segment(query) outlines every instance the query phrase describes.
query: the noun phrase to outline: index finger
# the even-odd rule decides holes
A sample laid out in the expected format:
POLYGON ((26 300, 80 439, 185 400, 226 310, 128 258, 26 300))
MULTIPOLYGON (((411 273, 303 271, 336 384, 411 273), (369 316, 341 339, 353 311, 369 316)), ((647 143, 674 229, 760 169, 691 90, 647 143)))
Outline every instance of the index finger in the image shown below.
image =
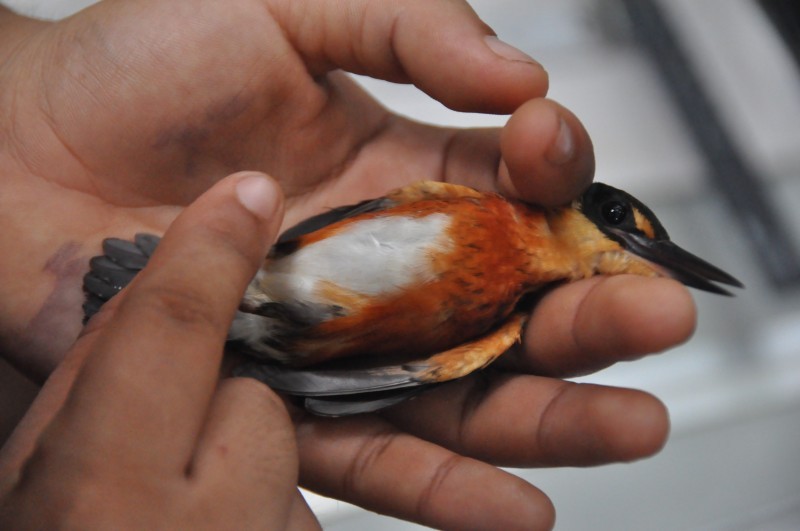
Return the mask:
POLYGON ((149 463, 171 460, 178 466, 184 466, 192 452, 216 384, 227 331, 245 288, 265 256, 280 223, 281 196, 275 183, 260 175, 240 174, 221 181, 184 211, 171 226, 147 266, 132 283, 101 328, 83 338, 91 342, 89 353, 64 411, 67 418, 76 414, 81 420, 75 423, 82 444, 99 444, 104 450, 142 458, 149 463))
POLYGON ((544 69, 531 58, 499 40, 464 0, 413 0, 401 2, 374 2, 362 0, 350 0, 346 2, 269 2, 270 12, 274 14, 292 45, 303 57, 315 77, 337 68, 395 82, 410 82, 448 107, 458 110, 503 113, 509 113, 528 99, 545 96, 549 80, 544 69))
POLYGON ((669 279, 622 275, 609 277, 598 277, 563 286, 546 294, 535 308, 526 330, 522 344, 510 351, 503 361, 518 370, 539 375, 563 377, 592 373, 620 361, 635 359, 651 353, 662 351, 686 341, 693 333, 696 322, 696 309, 692 298, 687 289, 676 281, 669 279))

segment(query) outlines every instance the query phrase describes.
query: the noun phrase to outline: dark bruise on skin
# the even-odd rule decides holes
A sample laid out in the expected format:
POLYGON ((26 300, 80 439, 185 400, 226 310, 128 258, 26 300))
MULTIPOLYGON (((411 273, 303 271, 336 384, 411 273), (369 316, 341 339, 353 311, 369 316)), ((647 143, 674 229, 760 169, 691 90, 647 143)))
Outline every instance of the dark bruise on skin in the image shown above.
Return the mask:
POLYGON ((169 129, 159 135, 153 145, 154 149, 162 149, 177 144, 189 150, 198 148, 197 143, 206 139, 210 134, 212 128, 241 116, 250 106, 252 102, 250 98, 246 98, 238 94, 224 102, 209 107, 205 114, 205 118, 200 125, 186 125, 169 129))
POLYGON ((14 363, 27 374, 46 374, 55 366, 81 331, 81 306, 83 299, 81 280, 89 260, 81 252, 82 246, 76 242, 66 242, 47 260, 41 271, 53 279, 52 289, 39 310, 29 322, 22 333, 18 352, 35 353, 35 357, 19 360, 14 363))
MULTIPOLYGON (((182 125, 166 129, 158 135, 152 145, 153 149, 158 151, 177 148, 184 152, 186 157, 185 168, 186 175, 191 176, 196 173, 200 158, 209 151, 209 144, 217 135, 216 130, 243 116, 253 103, 253 97, 237 94, 227 100, 214 105, 209 106, 199 123, 182 125)), ((234 153, 227 153, 228 164, 234 168, 239 158, 234 153)))

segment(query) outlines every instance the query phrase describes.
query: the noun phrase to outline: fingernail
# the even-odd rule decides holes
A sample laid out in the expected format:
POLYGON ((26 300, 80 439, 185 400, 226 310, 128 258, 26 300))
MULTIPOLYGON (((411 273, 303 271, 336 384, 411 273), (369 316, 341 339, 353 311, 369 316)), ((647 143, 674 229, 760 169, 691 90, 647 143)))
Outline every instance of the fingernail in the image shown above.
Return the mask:
POLYGON ((485 44, 497 55, 507 60, 527 63, 539 65, 535 60, 520 50, 506 43, 495 36, 484 36, 485 44))
POLYGON ((235 187, 238 200, 244 207, 255 215, 264 218, 271 218, 274 214, 279 202, 279 191, 276 183, 264 175, 258 173, 254 173, 242 177, 237 183, 235 187))
POLYGON ((574 158, 576 152, 575 147, 574 136, 570 127, 563 118, 559 118, 559 129, 556 137, 551 145, 545 153, 545 157, 552 165, 562 165, 570 161, 574 158))

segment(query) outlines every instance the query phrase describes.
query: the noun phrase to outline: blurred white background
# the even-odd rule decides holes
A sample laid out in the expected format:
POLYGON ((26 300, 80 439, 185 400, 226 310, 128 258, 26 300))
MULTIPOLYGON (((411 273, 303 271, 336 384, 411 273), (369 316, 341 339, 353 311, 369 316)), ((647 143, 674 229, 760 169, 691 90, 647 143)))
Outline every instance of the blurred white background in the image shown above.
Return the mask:
MULTIPOLYGON (((673 427, 669 444, 659 456, 642 462, 589 469, 524 470, 515 471, 550 494, 558 510, 558 530, 682 529, 758 530, 800 530, 800 290, 771 288, 727 207, 707 177, 704 163, 647 58, 619 22, 619 6, 612 0, 472 0, 473 7, 502 38, 538 59, 550 72, 551 97, 571 108, 583 121, 595 141, 598 180, 624 188, 648 204, 657 213, 675 241, 742 279, 748 287, 733 300, 695 292, 701 322, 691 342, 666 354, 611 368, 584 380, 646 389, 663 399, 671 411, 673 427)), ((677 29, 727 126, 788 224, 796 245, 800 239, 800 73, 780 38, 757 4, 750 0, 665 0, 660 3, 677 29)), ((359 78, 364 85, 390 108, 421 121, 464 126, 502 125, 506 117, 460 114, 448 110, 409 87, 359 78)), ((412 529, 416 526, 364 512, 341 503, 309 495, 326 529, 412 529)), ((92 2, 83 0, 9 0, 6 5, 40 16, 57 19, 92 2)))

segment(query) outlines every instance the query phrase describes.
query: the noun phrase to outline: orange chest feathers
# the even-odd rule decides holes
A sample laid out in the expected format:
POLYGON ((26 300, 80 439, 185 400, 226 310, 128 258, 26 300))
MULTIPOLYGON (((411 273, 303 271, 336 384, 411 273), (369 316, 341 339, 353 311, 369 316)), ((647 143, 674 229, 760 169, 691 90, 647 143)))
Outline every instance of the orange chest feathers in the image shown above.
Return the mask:
POLYGON ((262 271, 260 285, 269 303, 320 311, 320 319, 306 318, 308 326, 273 332, 271 338, 281 340, 281 350, 298 353, 289 363, 304 365, 338 357, 356 355, 418 355, 440 351, 487 332, 507 318, 522 295, 547 279, 537 279, 531 267, 549 244, 544 215, 494 196, 479 198, 431 199, 339 222, 302 238, 295 252, 269 263, 262 271))

